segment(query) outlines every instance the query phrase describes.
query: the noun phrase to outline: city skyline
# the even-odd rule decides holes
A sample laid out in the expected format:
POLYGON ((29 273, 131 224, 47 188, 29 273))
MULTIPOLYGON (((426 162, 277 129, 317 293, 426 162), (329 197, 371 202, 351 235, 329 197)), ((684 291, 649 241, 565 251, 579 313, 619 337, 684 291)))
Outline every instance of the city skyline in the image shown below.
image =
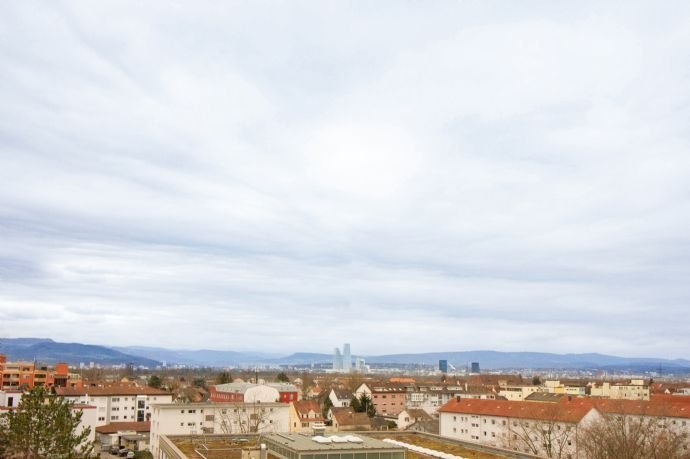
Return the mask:
POLYGON ((521 4, 442 2, 423 5, 415 2, 282 4, 7 2, 0 9, 0 337, 44 336, 63 342, 269 352, 331 350, 334 343, 351 342, 359 355, 482 349, 686 358, 690 353, 687 318, 690 290, 690 117, 690 31, 687 26, 690 3, 632 2, 622 6, 597 2, 521 4))

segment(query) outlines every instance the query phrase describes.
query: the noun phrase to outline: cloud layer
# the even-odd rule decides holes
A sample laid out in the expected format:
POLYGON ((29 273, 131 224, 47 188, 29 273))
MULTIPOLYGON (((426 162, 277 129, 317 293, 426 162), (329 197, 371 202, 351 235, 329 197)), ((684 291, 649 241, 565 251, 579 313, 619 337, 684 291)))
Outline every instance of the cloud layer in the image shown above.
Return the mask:
POLYGON ((234 3, 8 2, 0 10, 0 336, 34 336, 106 344, 277 351, 324 351, 348 340, 356 353, 483 349, 613 353, 621 355, 687 357, 690 350, 686 315, 690 301, 690 9, 686 3, 564 4, 535 2, 529 9, 506 2, 391 3, 254 2, 234 3))

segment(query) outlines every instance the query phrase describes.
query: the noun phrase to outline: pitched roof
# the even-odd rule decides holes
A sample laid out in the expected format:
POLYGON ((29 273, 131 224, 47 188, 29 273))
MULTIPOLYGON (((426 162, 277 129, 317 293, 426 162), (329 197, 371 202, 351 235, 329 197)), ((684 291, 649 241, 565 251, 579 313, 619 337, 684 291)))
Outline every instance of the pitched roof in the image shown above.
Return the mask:
POLYGON ((125 431, 146 432, 150 432, 150 421, 144 422, 116 422, 107 424, 102 426, 96 427, 95 431, 98 433, 107 434, 121 432, 125 431))
POLYGON ((579 423, 585 415, 591 411, 593 407, 579 404, 566 405, 562 404, 538 403, 522 401, 487 400, 473 399, 452 399, 438 410, 443 413, 458 413, 513 418, 543 420, 572 423, 579 423))
POLYGON ((352 393, 345 389, 332 389, 335 395, 339 400, 343 400, 347 399, 348 400, 352 399, 353 395, 352 393))
POLYGON ((370 419, 366 413, 362 413, 354 412, 351 408, 345 407, 338 408, 334 407, 331 410, 333 416, 336 420, 340 426, 370 426, 371 422, 370 419))
POLYGON ((405 409, 404 412, 405 412, 412 418, 418 420, 429 420, 433 419, 431 415, 424 410, 422 409, 405 409))
POLYGON ((56 387, 54 392, 58 395, 63 396, 81 396, 85 395, 96 396, 107 396, 130 395, 172 395, 172 393, 161 389, 157 389, 149 387, 131 386, 115 386, 111 387, 90 387, 78 388, 56 387))
POLYGON ((560 405, 565 406, 572 406, 593 407, 604 414, 614 414, 644 416, 675 417, 680 418, 690 418, 690 405, 686 402, 661 399, 657 400, 649 401, 606 399, 601 399, 597 397, 591 398, 573 398, 570 400, 566 398, 561 399, 560 405))
POLYGON ((315 420, 323 420, 319 404, 315 401, 311 400, 293 401, 293 405, 300 418, 304 419, 315 420), (309 419, 309 414, 310 410, 314 412, 315 416, 309 419))

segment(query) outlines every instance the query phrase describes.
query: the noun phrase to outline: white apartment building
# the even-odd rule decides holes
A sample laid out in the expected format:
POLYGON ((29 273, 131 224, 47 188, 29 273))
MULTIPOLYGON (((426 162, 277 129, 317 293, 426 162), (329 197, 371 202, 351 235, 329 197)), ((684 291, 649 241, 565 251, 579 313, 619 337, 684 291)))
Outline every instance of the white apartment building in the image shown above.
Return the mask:
POLYGON ((155 458, 161 458, 159 440, 162 435, 198 435, 220 433, 234 434, 251 433, 286 433, 290 431, 290 404, 282 403, 224 403, 210 402, 208 403, 169 403, 152 405, 150 449, 155 458))
POLYGON ((577 447, 576 443, 578 431, 601 416, 599 412, 591 406, 576 404, 567 407, 557 403, 543 403, 516 401, 494 400, 461 399, 451 401, 439 410, 439 434, 445 437, 547 457, 551 448, 551 457, 577 457, 577 447))
POLYGON ((154 403, 172 403, 173 395, 169 392, 157 389, 132 385, 115 385, 107 387, 61 388, 55 388, 56 394, 78 405, 90 405, 95 407, 96 415, 95 427, 105 425, 111 422, 141 422, 149 419, 151 411, 150 406, 154 403))
POLYGON ((618 383, 616 384, 610 384, 609 382, 605 382, 600 385, 592 384, 590 391, 590 395, 594 397, 607 397, 611 399, 626 400, 650 400, 650 387, 642 380, 636 379, 627 384, 618 383))

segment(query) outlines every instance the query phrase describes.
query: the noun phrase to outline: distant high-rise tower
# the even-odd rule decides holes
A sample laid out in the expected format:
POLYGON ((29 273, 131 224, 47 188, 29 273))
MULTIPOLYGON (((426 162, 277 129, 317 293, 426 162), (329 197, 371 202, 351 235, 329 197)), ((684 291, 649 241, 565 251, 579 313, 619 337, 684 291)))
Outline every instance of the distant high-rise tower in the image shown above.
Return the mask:
POLYGON ((448 361, 446 360, 439 360, 439 370, 443 373, 447 373, 448 371, 448 361))
POLYGON ((479 374, 480 372, 480 367, 478 362, 472 362, 471 365, 471 373, 474 374, 479 374))
POLYGON ((340 352, 339 348, 334 348, 333 365, 333 370, 343 370, 343 357, 340 352))
POLYGON ((350 345, 349 343, 345 343, 343 348, 343 352, 342 363, 343 363, 342 368, 344 372, 350 372, 352 368, 352 362, 350 349, 350 345))

